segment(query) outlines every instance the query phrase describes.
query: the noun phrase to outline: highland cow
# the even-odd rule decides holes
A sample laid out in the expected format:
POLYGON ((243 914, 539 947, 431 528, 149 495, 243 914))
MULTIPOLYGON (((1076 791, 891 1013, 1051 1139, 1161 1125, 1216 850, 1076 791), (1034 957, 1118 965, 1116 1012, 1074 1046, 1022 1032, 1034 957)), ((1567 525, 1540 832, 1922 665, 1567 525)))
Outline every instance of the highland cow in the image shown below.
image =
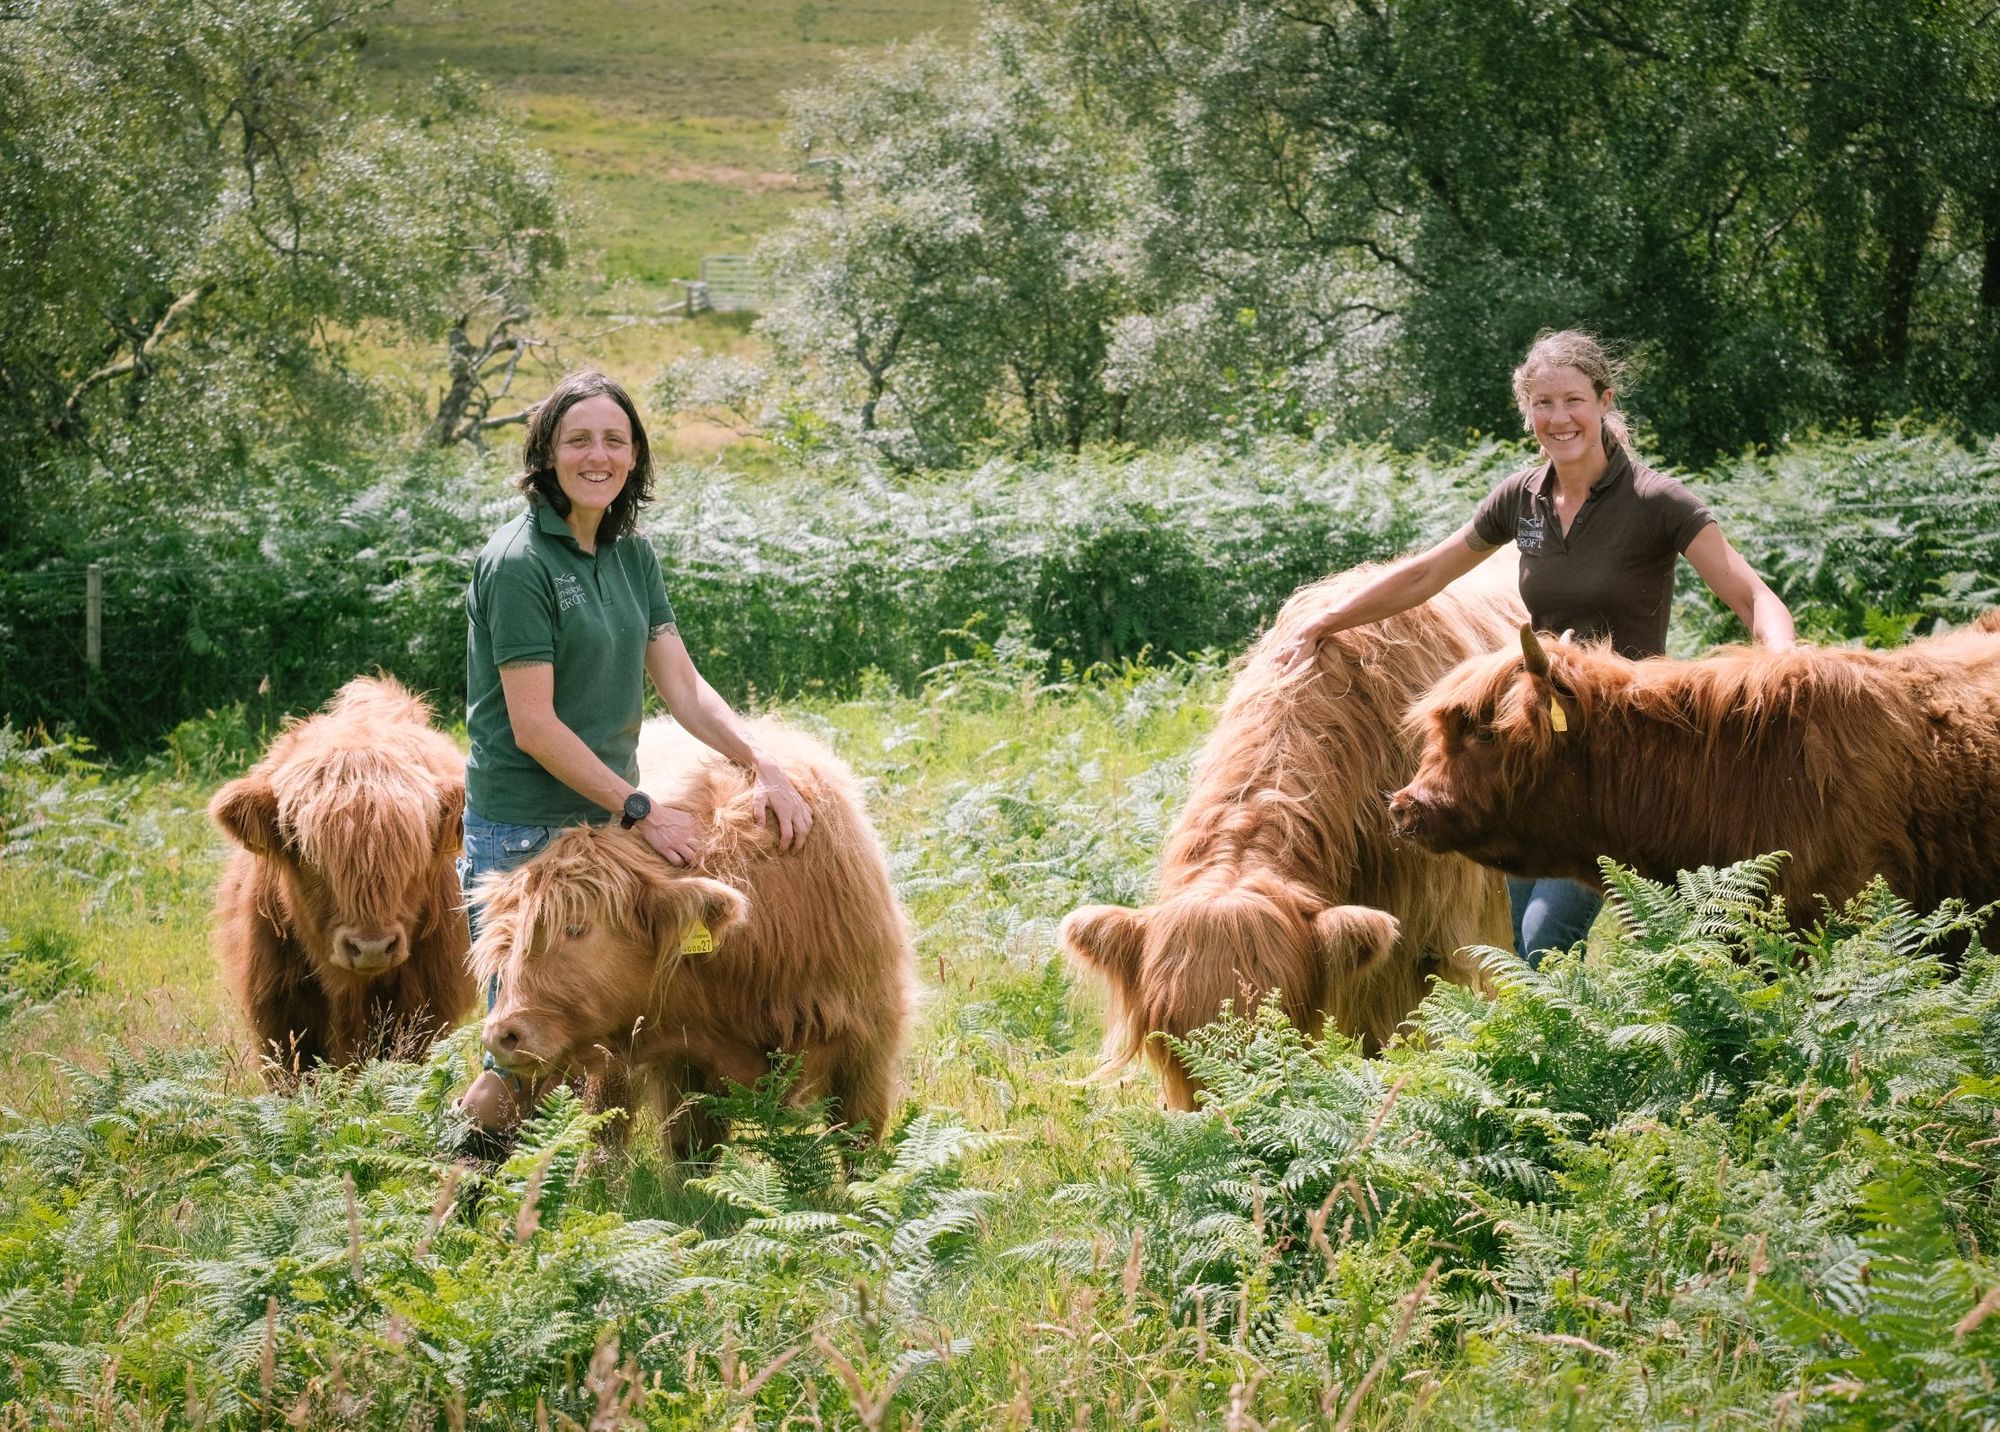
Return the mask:
POLYGON ((1327 1019, 1373 1054, 1403 1027, 1435 977, 1482 990, 1485 981, 1464 946, 1511 943, 1509 905, 1501 878, 1458 857, 1440 856, 1392 839, 1381 796, 1414 770, 1416 749, 1402 721, 1409 702, 1457 662, 1509 640, 1523 616, 1513 562, 1498 557, 1429 601, 1400 615, 1325 637, 1313 662, 1283 672, 1276 657, 1303 624, 1337 593, 1370 580, 1375 569, 1360 568, 1301 589, 1247 656, 1199 760, 1190 795, 1166 842, 1157 903, 1141 908, 1086 906, 1065 918, 1058 938, 1073 960, 1106 982, 1110 1005, 1100 1078, 1115 1074, 1144 1049, 1160 1071, 1168 1107, 1193 1108, 1195 1087, 1178 1058, 1153 1033, 1181 1036, 1214 1019, 1227 1000, 1244 1009, 1277 989, 1287 1017, 1311 1034, 1327 1019))
POLYGON ((359 678, 342 687, 322 713, 287 727, 252 771, 222 787, 209 805, 210 818, 238 846, 228 857, 215 904, 215 943, 222 975, 274 1077, 319 1061, 343 1064, 395 1049, 424 1047, 462 1014, 475 992, 464 964, 468 935, 455 870, 464 804, 464 760, 453 742, 429 726, 430 708, 388 678, 359 678))
POLYGON ((721 1092, 725 1080, 748 1086, 769 1071, 774 1052, 798 1056, 797 1100, 831 1095, 840 1119, 881 1137, 894 1110, 902 1039, 916 1002, 914 959, 907 924, 891 887, 885 858, 849 769, 818 741, 767 722, 757 723, 758 743, 779 758, 815 818, 803 848, 786 854, 751 808, 751 775, 662 721, 641 733, 641 784, 661 803, 687 810, 708 828, 708 844, 692 869, 669 866, 636 832, 588 827, 562 831, 532 863, 480 882, 481 931, 469 958, 480 979, 499 977, 500 994, 484 1025, 484 1042, 498 1066, 519 1076, 531 1097, 557 1078, 584 1076, 598 1103, 653 1103, 668 1118, 671 1143, 684 1150, 705 1145, 722 1132, 682 1107, 690 1093, 721 1092))
POLYGON ((1790 852, 1774 888, 1796 916, 1824 899, 1839 906, 1879 874, 1895 893, 1924 909, 1952 896, 1980 905, 2000 898, 2000 627, 1991 613, 1972 628, 1884 651, 1800 648, 1781 653, 1728 648, 1696 661, 1629 661, 1597 647, 1542 642, 1524 626, 1518 650, 1470 660, 1446 676, 1410 713, 1426 738, 1418 773, 1391 801, 1398 830, 1436 849, 1459 852, 1512 873, 1598 882, 1600 854, 1663 881, 1680 870, 1732 862, 1771 850, 1790 852))

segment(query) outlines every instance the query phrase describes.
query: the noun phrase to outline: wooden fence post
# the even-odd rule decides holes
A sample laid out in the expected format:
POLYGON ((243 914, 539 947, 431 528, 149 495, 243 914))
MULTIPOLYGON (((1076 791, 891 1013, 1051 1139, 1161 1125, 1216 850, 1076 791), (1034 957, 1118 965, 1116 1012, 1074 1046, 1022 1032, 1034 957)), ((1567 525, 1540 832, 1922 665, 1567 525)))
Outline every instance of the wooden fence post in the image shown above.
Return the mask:
POLYGON ((86 570, 86 664, 91 671, 101 670, 102 587, 101 563, 91 561, 86 570))

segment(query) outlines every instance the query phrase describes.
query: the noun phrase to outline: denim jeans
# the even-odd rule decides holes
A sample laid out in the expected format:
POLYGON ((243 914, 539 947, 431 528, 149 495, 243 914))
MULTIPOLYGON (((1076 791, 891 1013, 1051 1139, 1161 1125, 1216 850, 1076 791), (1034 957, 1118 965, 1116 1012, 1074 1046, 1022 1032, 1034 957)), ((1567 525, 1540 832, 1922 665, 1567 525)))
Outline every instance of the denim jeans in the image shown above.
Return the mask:
MULTIPOLYGON (((489 822, 469 809, 464 814, 462 851, 457 867, 461 890, 465 896, 469 936, 476 941, 480 932, 480 906, 473 897, 473 885, 484 874, 512 871, 537 856, 562 827, 489 822)), ((486 1010, 490 1013, 497 1001, 500 981, 496 975, 488 980, 486 990, 486 1010)), ((486 1068, 494 1067, 490 1053, 483 1059, 486 1068)))
POLYGON ((1549 949, 1566 949, 1586 937, 1604 899, 1582 884, 1570 880, 1546 878, 1534 880, 1508 877, 1507 886, 1511 905, 1516 949, 1531 967, 1538 966, 1541 953, 1549 949))

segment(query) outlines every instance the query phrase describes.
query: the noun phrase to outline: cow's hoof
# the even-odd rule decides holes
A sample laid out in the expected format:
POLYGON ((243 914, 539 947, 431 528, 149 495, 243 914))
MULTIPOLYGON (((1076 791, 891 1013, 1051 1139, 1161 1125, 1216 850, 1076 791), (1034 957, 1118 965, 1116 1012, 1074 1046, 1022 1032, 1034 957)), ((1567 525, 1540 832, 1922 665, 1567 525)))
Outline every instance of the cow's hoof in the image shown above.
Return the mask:
POLYGON ((456 1107, 476 1128, 488 1133, 497 1134, 511 1131, 519 1123, 522 1110, 516 1092, 508 1079, 496 1070, 486 1068, 475 1078, 458 1100, 456 1107))

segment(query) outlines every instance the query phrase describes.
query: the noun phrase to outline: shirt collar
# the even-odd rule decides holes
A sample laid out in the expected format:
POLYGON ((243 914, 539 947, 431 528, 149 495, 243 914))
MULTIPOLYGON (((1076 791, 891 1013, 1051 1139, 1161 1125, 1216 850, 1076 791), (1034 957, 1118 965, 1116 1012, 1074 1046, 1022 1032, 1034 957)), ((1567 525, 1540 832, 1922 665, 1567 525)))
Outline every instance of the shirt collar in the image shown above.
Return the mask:
MULTIPOLYGON (((1629 475, 1632 465, 1630 455, 1622 444, 1614 443, 1609 451, 1605 471, 1589 490, 1588 497, 1596 497, 1606 494, 1629 475)), ((1537 498, 1550 497, 1555 483, 1555 466, 1552 460, 1543 464, 1531 481, 1532 491, 1537 498)))
POLYGON ((565 543, 572 550, 580 555, 585 555, 565 518, 556 512, 551 504, 536 494, 529 497, 530 512, 538 530, 565 543))

